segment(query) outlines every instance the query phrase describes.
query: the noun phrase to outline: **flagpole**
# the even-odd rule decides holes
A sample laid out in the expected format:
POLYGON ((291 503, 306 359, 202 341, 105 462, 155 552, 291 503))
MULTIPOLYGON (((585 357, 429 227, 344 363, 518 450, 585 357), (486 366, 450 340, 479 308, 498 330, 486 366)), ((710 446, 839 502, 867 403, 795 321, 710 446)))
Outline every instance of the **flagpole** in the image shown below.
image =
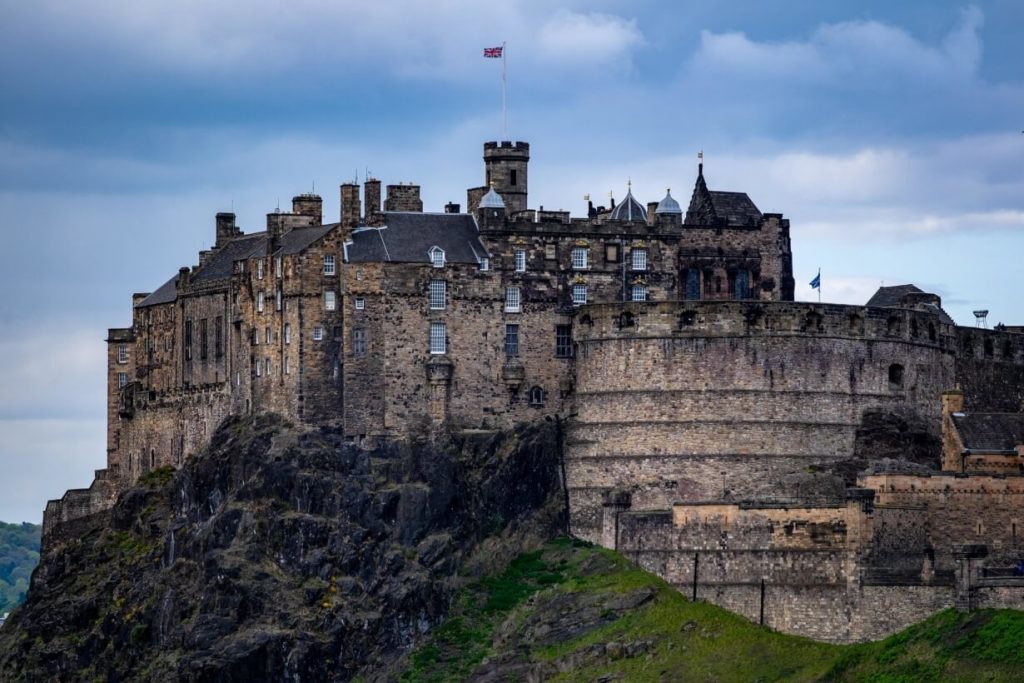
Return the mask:
POLYGON ((817 289, 818 295, 818 300, 820 304, 821 302, 821 294, 820 273, 820 268, 819 266, 818 275, 818 285, 817 289))
POLYGON ((507 111, 507 73, 506 50, 506 44, 503 40, 501 53, 502 55, 502 93, 503 123, 502 140, 508 140, 507 125, 508 120, 507 111))

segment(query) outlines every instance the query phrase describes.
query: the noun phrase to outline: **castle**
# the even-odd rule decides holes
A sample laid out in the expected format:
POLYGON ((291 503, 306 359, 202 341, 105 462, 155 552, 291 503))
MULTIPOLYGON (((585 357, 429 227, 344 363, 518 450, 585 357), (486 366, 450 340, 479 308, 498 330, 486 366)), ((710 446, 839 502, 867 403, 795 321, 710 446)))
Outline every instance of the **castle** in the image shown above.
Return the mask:
POLYGON ((467 190, 467 212, 450 203, 439 213, 424 212, 418 185, 382 185, 375 179, 340 185, 340 220, 325 224, 319 195, 295 196, 291 212, 268 213, 264 232, 242 233, 230 212, 216 215, 213 247, 152 292, 132 295, 132 326, 108 330, 107 466, 89 487, 47 504, 45 532, 110 506, 120 490, 155 468, 179 466, 204 445, 226 416, 270 410, 306 424, 332 423, 359 447, 449 430, 500 429, 545 417, 566 419, 565 470, 573 534, 620 550, 694 596, 709 599, 778 629, 841 642, 878 637, 946 605, 1024 605, 1024 579, 982 577, 984 565, 1005 565, 1015 558, 1024 465, 1024 328, 990 330, 956 327, 935 296, 911 286, 882 288, 864 307, 795 302, 789 224, 781 214, 762 213, 745 193, 708 190, 701 165, 686 211, 667 190, 660 201, 641 203, 631 193, 607 207, 589 204, 586 217, 528 206, 528 143, 484 143, 484 185, 467 190), (936 441, 934 472, 895 465, 859 445, 867 414, 894 414, 919 424, 936 441), (867 462, 855 482, 842 472, 856 456, 867 462), (884 619, 874 614, 884 601, 891 605, 884 619))

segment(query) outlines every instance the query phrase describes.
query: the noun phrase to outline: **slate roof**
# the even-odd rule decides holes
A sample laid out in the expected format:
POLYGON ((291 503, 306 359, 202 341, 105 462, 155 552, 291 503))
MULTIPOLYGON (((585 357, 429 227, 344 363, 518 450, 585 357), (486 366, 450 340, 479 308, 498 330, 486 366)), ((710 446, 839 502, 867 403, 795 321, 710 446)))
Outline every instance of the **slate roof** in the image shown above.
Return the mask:
POLYGON ((372 227, 356 229, 351 236, 351 243, 346 245, 346 257, 349 262, 389 262, 430 263, 429 250, 433 245, 444 249, 447 262, 476 264, 489 254, 480 239, 476 223, 471 214, 457 214, 410 212, 385 212, 384 217, 385 226, 377 228, 372 227))
POLYGON ((953 414, 952 419, 965 449, 980 452, 1014 452, 1017 445, 1024 444, 1024 413, 970 413, 968 414, 953 414))
POLYGON ((925 293, 921 289, 912 284, 895 286, 884 286, 879 288, 866 304, 867 306, 882 307, 896 307, 900 305, 904 296, 911 294, 925 293))
POLYGON ((679 204, 671 195, 668 189, 666 195, 658 204, 655 213, 658 214, 682 214, 682 210, 679 204))
POLYGON ((764 216, 745 192, 710 191, 704 179, 701 164, 698 176, 687 212, 683 223, 689 225, 739 227, 757 227, 764 216))
MULTIPOLYGON (((244 235, 234 238, 213 254, 207 262, 192 275, 192 282, 207 282, 230 277, 233 271, 235 261, 256 256, 267 256, 269 241, 266 232, 261 232, 244 235)), ((336 228, 338 224, 291 229, 280 238, 278 249, 270 256, 289 255, 299 253, 336 228)), ((179 276, 175 275, 142 301, 135 307, 144 307, 176 301, 177 280, 179 276)))
POLYGON ((647 218, 646 210, 643 207, 633 196, 629 190, 624 200, 613 209, 609 217, 612 220, 632 222, 646 222, 647 218))

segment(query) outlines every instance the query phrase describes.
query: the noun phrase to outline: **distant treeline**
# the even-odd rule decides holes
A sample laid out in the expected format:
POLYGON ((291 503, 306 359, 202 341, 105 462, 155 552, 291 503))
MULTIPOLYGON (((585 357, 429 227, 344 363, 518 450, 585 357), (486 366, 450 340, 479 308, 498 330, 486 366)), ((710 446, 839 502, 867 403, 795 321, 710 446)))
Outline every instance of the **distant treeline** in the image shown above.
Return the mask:
POLYGON ((41 533, 41 526, 27 523, 17 524, 0 523, 0 614, 8 612, 23 601, 27 592, 32 571, 38 563, 41 533))

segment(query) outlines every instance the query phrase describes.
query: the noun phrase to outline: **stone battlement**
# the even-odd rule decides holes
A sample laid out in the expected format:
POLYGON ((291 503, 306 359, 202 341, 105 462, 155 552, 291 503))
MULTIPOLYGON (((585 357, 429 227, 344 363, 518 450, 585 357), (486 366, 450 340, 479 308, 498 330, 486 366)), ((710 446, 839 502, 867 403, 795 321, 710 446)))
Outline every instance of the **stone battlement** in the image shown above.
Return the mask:
POLYGON ((655 302, 587 305, 579 310, 577 339, 582 343, 599 340, 635 338, 798 336, 903 342, 952 351, 957 343, 953 326, 943 322, 938 313, 917 310, 803 302, 761 301, 665 301, 655 302))

